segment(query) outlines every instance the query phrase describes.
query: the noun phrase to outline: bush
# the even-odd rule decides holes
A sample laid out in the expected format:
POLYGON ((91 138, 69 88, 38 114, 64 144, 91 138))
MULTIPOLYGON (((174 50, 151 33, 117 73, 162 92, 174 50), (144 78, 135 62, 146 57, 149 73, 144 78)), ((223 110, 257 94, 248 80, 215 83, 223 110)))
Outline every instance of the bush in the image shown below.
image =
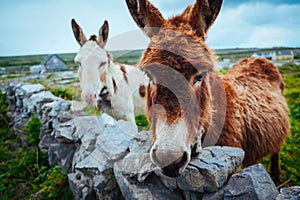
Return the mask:
POLYGON ((135 121, 137 126, 145 127, 149 126, 149 123, 145 115, 139 115, 135 117, 135 121))
POLYGON ((28 133, 28 139, 30 144, 36 147, 38 146, 39 142, 39 137, 40 133, 41 123, 38 118, 39 117, 33 116, 29 121, 27 124, 27 125, 22 129, 28 133))
POLYGON ((6 115, 7 114, 8 104, 6 96, 6 94, 3 94, 0 90, 0 119, 1 125, 0 123, 0 128, 3 128, 8 127, 9 123, 9 121, 6 115))
POLYGON ((74 93, 70 92, 68 88, 54 88, 52 89, 51 90, 51 91, 54 95, 59 97, 65 100, 72 100, 73 94, 74 93))

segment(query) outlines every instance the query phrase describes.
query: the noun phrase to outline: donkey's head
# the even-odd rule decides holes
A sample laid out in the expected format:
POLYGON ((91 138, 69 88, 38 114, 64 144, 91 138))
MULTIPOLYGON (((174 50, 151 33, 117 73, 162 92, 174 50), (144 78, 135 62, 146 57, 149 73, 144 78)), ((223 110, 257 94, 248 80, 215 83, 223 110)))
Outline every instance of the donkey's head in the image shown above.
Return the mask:
POLYGON ((96 104, 96 100, 98 100, 98 95, 105 97, 108 95, 107 87, 105 85, 106 74, 106 70, 109 64, 110 60, 110 56, 104 48, 107 41, 108 35, 108 23, 106 20, 100 29, 98 37, 96 35, 92 35, 88 41, 86 37, 81 28, 73 18, 71 22, 74 35, 77 41, 81 47, 74 60, 79 66, 78 72, 80 84, 82 91, 81 97, 89 104, 96 104))
POLYGON ((178 176, 185 169, 191 158, 192 150, 201 145, 201 139, 202 133, 208 129, 212 123, 212 111, 213 109, 211 91, 213 77, 217 77, 214 71, 214 56, 205 43, 206 33, 215 20, 221 8, 222 0, 198 0, 194 5, 188 6, 181 15, 165 20, 159 11, 151 3, 146 0, 126 0, 130 13, 137 24, 146 34, 151 40, 149 45, 144 53, 139 65, 146 73, 149 76, 150 82, 147 89, 147 115, 152 127, 154 143, 150 153, 152 162, 161 168, 166 175, 171 176, 178 176))

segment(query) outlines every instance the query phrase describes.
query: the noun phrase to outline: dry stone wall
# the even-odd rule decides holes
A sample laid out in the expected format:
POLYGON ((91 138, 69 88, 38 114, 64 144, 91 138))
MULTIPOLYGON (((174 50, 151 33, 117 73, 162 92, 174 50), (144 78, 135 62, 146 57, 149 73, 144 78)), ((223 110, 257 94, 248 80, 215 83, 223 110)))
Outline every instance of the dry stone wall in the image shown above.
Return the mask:
POLYGON ((13 125, 15 130, 21 129, 27 123, 31 116, 36 115, 42 123, 39 146, 41 150, 48 154, 50 166, 60 165, 62 170, 68 173, 69 184, 75 199, 181 199, 276 199, 280 200, 287 199, 299 199, 300 187, 284 188, 279 192, 263 166, 259 164, 251 166, 233 174, 241 163, 244 156, 244 151, 237 148, 215 146, 204 148, 198 156, 193 158, 182 175, 176 178, 166 177, 150 160, 149 151, 152 144, 151 133, 147 131, 138 132, 137 125, 121 120, 117 121, 105 113, 97 117, 93 116, 87 116, 73 106, 79 103, 64 100, 55 96, 49 92, 40 84, 31 85, 27 84, 10 84, 7 88, 9 107, 12 113, 13 125))

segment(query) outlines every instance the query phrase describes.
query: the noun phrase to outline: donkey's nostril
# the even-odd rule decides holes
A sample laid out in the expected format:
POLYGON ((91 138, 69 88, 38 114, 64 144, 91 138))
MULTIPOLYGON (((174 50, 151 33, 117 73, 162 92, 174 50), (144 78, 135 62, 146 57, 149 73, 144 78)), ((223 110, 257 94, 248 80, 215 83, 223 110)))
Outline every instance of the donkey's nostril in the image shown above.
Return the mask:
POLYGON ((169 165, 163 168, 163 172, 166 176, 173 177, 177 177, 181 174, 184 169, 183 167, 188 161, 188 156, 186 152, 184 152, 182 156, 175 161, 169 165))
POLYGON ((152 150, 154 153, 157 149, 157 146, 153 147, 152 146, 152 150))

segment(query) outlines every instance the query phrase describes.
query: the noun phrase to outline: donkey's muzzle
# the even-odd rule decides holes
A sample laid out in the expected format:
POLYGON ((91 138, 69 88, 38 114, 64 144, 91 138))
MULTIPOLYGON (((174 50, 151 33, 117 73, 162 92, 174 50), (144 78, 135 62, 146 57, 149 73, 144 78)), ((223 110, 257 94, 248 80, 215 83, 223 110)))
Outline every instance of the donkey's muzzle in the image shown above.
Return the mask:
POLYGON ((178 177, 183 171, 187 165, 189 161, 188 156, 189 156, 188 152, 184 151, 176 151, 168 149, 161 149, 158 147, 154 147, 156 148, 152 148, 151 154, 151 158, 154 163, 155 164, 163 170, 164 175, 171 177, 178 177))
POLYGON ((103 111, 103 109, 111 109, 112 107, 111 102, 109 100, 101 99, 97 101, 97 106, 99 110, 103 111))
POLYGON ((85 102, 89 104, 93 104, 95 102, 96 98, 96 94, 93 92, 86 92, 82 93, 82 98, 85 102))

